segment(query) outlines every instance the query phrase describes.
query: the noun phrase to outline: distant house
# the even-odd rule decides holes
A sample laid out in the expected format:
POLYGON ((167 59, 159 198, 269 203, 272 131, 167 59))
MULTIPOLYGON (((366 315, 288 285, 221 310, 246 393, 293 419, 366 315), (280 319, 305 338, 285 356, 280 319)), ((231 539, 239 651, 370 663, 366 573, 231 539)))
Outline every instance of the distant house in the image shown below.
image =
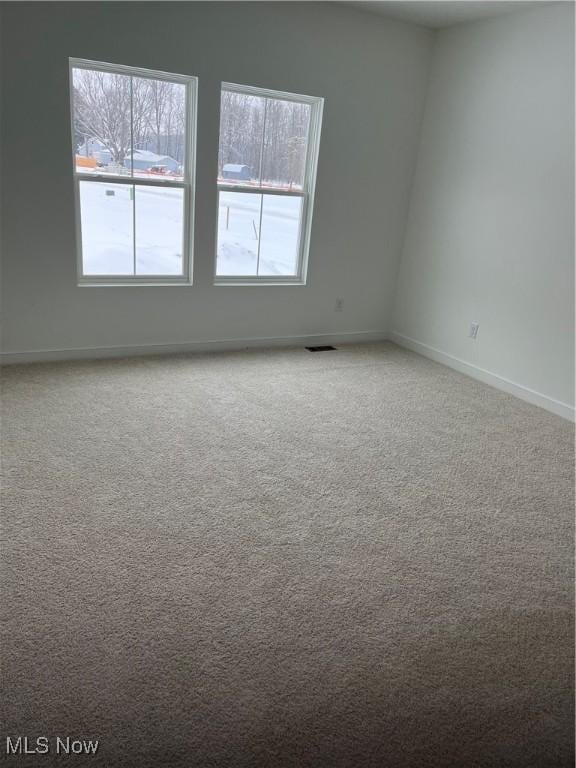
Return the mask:
POLYGON ((181 165, 172 157, 165 155, 160 155, 147 150, 137 149, 132 154, 132 158, 129 153, 124 160, 124 166, 130 169, 132 161, 132 167, 136 170, 146 170, 158 166, 164 166, 169 171, 178 171, 181 165))
POLYGON ((241 164, 224 164, 222 173, 222 177, 226 179, 244 180, 247 181, 251 180, 251 170, 249 166, 241 164))
POLYGON ((99 165, 106 165, 112 162, 112 153, 96 138, 85 137, 84 142, 78 147, 77 156, 94 158, 99 165))

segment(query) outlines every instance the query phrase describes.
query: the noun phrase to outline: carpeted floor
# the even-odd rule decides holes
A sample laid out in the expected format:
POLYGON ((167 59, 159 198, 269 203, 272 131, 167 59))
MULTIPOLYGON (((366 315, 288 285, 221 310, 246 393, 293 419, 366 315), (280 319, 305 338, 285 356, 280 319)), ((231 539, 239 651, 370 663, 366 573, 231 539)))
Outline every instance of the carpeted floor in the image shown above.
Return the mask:
POLYGON ((6 758, 3 742, 0 756, 14 766, 52 766, 270 768, 564 768, 573 765, 573 428, 568 422, 388 343, 313 354, 300 349, 11 367, 4 371, 4 487, 2 552, 4 735, 49 736, 50 754, 6 758), (97 756, 64 758, 55 754, 55 736, 100 740, 97 756))

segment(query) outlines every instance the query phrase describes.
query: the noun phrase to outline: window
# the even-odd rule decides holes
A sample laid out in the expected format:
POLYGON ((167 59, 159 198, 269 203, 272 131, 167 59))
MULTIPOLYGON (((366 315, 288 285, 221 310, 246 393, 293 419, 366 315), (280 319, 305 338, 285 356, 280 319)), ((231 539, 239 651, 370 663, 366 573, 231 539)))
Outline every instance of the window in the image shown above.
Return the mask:
POLYGON ((107 284, 182 283, 191 281, 191 266, 194 154, 194 137, 196 78, 79 60, 70 60, 72 137, 79 258, 80 284, 107 284))
POLYGON ((243 86, 223 84, 221 96, 220 135, 218 169, 218 215, 216 273, 216 283, 303 283, 305 279, 323 100, 243 86))

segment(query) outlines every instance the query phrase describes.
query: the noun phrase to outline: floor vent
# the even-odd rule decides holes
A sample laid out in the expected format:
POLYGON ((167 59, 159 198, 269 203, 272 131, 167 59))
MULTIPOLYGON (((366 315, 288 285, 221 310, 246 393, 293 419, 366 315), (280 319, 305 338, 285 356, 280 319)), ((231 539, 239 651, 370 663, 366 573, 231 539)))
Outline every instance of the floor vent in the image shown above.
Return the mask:
POLYGON ((317 352, 336 351, 336 348, 332 346, 312 346, 310 347, 306 347, 306 351, 307 350, 311 352, 317 352))

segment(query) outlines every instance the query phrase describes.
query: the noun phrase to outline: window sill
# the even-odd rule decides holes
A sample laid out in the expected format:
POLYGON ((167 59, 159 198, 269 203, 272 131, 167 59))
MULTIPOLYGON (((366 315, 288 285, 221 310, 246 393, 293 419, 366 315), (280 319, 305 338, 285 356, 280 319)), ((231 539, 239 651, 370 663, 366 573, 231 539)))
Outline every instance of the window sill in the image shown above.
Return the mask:
POLYGON ((158 280, 126 281, 86 280, 78 281, 77 286, 81 288, 102 287, 170 287, 175 286, 188 287, 192 287, 192 281, 187 279, 181 279, 177 280, 158 280))
POLYGON ((305 286, 306 282, 300 278, 287 280, 269 280, 263 279, 257 280, 230 278, 218 278, 214 280, 213 286, 218 286, 298 286, 305 286))

